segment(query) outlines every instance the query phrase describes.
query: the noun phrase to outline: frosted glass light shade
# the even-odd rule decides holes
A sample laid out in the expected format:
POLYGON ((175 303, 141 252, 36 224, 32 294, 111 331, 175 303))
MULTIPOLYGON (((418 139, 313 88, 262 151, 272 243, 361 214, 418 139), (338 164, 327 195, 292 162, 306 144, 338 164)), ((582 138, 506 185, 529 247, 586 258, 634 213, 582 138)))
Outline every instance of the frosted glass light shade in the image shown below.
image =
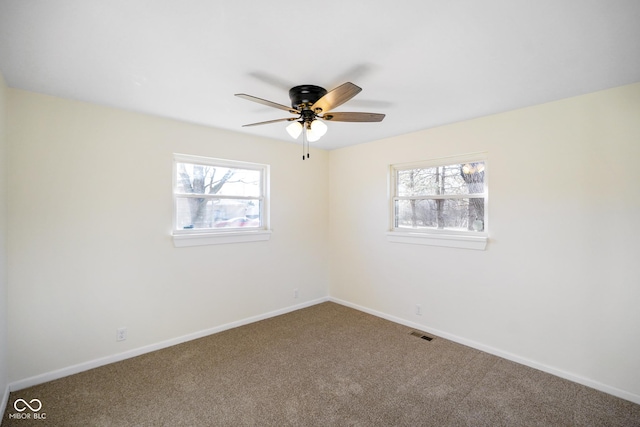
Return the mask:
POLYGON ((309 142, 314 142, 320 139, 327 131, 327 126, 322 122, 318 120, 314 120, 307 128, 307 138, 309 142))
POLYGON ((318 133, 320 137, 326 134, 328 128, 327 127, 322 121, 318 120, 314 120, 311 124, 311 128, 314 133, 318 133))
POLYGON ((292 138, 296 139, 299 137, 301 133, 303 128, 300 122, 296 121, 294 121, 286 127, 286 129, 289 134, 292 138))

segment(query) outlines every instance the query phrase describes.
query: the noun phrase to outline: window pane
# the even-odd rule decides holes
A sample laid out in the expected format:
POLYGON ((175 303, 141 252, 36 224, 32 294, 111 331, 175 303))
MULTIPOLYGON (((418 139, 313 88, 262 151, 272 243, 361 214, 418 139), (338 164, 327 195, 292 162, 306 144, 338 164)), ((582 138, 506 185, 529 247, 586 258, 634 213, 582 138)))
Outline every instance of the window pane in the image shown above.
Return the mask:
POLYGON ((398 196, 414 196, 435 195, 439 194, 438 189, 439 183, 438 168, 427 168, 423 169, 398 170, 397 175, 398 196))
POLYGON ((401 197, 460 194, 478 194, 484 192, 484 162, 474 162, 476 163, 457 164, 437 167, 402 170, 397 170, 397 195, 401 197))
POLYGON ((401 200, 395 201, 395 208, 396 228, 441 229, 468 231, 482 231, 484 227, 484 198, 467 198, 465 199, 445 199, 401 200))
POLYGON ((177 212, 176 225, 177 229, 205 229, 228 228, 256 228, 261 226, 260 219, 260 200, 209 199, 203 198, 183 198, 179 197, 176 199, 177 207, 177 212))
POLYGON ((178 193, 203 194, 215 194, 233 196, 258 197, 261 196, 261 170, 256 170, 232 168, 185 163, 177 163, 177 175, 176 188, 178 193))

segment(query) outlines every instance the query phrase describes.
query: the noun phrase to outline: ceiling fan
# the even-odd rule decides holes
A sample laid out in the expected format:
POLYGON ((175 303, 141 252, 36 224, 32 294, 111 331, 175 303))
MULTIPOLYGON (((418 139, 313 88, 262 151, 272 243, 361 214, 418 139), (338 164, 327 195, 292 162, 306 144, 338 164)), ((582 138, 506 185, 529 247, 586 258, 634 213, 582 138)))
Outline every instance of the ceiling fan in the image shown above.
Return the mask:
POLYGON ((243 127, 248 127, 286 121, 292 122, 286 129, 295 140, 302 134, 303 138, 303 161, 305 158, 304 147, 307 146, 306 158, 309 158, 308 143, 316 141, 327 132, 327 127, 322 121, 347 122, 381 122, 386 114, 359 112, 330 112, 335 108, 345 103, 359 93, 362 89, 351 82, 347 82, 330 91, 316 85, 302 85, 293 87, 288 91, 291 102, 291 107, 242 93, 234 95, 241 98, 286 111, 296 116, 243 125, 243 127))

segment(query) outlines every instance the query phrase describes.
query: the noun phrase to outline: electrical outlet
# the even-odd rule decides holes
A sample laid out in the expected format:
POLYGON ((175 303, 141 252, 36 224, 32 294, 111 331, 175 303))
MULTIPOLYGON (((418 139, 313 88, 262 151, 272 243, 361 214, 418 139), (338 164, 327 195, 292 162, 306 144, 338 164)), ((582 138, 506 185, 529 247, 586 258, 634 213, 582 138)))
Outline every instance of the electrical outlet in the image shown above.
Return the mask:
POLYGON ((420 304, 416 304, 415 309, 415 313, 416 315, 420 315, 421 317, 422 313, 422 308, 420 304))
POLYGON ((298 288, 295 288, 293 292, 293 296, 296 300, 299 296, 299 293, 298 288))
POLYGON ((118 328, 116 334, 116 341, 123 341, 127 339, 127 328, 125 327, 121 327, 123 328, 118 328))

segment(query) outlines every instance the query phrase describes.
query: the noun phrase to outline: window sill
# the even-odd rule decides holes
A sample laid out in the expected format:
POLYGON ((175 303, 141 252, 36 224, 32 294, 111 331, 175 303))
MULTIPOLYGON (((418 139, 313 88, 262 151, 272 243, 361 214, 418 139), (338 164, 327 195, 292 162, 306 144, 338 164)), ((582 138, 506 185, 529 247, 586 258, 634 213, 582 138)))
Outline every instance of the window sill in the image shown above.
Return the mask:
POLYGON ((182 247, 237 243, 241 243, 261 241, 266 241, 270 239, 271 234, 271 230, 258 230, 256 231, 219 232, 215 233, 198 233, 182 234, 174 233, 172 236, 175 248, 182 247))
POLYGON ((386 233, 388 241, 396 243, 416 244, 425 245, 445 247, 458 248, 477 250, 485 250, 489 238, 485 235, 478 236, 428 233, 416 232, 406 232, 390 231, 386 233))

